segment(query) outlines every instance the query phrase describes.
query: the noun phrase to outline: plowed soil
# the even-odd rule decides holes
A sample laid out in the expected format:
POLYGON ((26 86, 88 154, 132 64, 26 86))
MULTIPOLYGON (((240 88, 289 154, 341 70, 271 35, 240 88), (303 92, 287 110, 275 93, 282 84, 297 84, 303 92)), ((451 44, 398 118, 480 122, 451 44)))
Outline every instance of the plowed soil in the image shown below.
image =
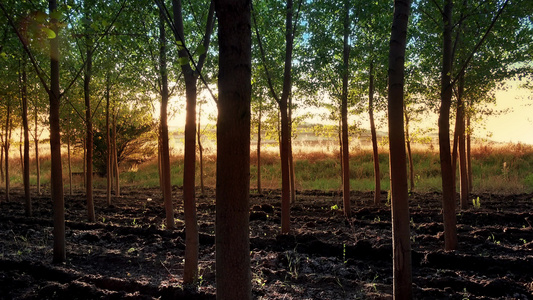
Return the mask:
MULTIPOLYGON (((59 265, 52 264, 53 236, 51 202, 50 197, 33 195, 33 218, 24 217, 23 191, 13 190, 9 203, 4 200, 6 194, 0 191, 0 299, 215 299, 214 191, 208 190, 207 195, 198 197, 197 201, 200 236, 200 278, 197 286, 184 288, 181 283, 184 249, 183 213, 180 188, 174 188, 173 192, 178 228, 172 231, 165 230, 162 197, 159 190, 126 188, 109 208, 105 203, 105 190, 95 190, 96 223, 87 223, 84 193, 65 196, 66 216, 67 262, 59 265)), ((310 191, 299 193, 291 211, 292 232, 288 235, 280 235, 280 192, 273 190, 260 195, 251 193, 250 220, 250 241, 254 299, 392 299, 392 256, 390 207, 386 205, 386 194, 382 194, 383 207, 372 207, 372 194, 355 192, 351 196, 353 203, 353 218, 343 218, 340 194, 336 192, 310 191)), ((414 297, 418 299, 533 299, 533 195, 480 195, 480 207, 457 212, 459 250, 443 252, 443 229, 439 194, 413 194, 410 201, 413 278, 414 297)))

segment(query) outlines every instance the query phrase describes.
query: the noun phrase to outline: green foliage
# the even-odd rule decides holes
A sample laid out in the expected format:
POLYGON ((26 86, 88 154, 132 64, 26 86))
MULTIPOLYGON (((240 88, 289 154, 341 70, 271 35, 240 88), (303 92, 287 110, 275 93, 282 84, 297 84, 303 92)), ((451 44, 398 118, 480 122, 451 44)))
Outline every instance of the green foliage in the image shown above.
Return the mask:
POLYGON ((473 207, 476 209, 480 209, 481 207, 480 199, 478 195, 478 197, 474 199, 472 199, 473 207))

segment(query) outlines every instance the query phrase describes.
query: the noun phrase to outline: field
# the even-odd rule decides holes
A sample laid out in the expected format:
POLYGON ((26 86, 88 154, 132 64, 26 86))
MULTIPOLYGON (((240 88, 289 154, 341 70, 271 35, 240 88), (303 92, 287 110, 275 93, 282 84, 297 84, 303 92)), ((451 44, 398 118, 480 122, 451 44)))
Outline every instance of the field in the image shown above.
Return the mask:
MULTIPOLYGON (((37 195, 32 187, 34 218, 24 217, 23 193, 15 160, 12 164, 10 201, 5 201, 5 189, 0 190, 0 293, 0 299, 215 299, 214 224, 215 201, 214 180, 214 159, 212 155, 205 158, 205 196, 198 191, 197 205, 200 234, 200 275, 198 287, 182 287, 181 282, 184 248, 182 196, 180 177, 182 164, 179 156, 173 158, 173 193, 178 229, 171 231, 165 229, 162 196, 157 186, 157 166, 153 160, 140 165, 123 166, 121 195, 108 207, 105 202, 105 180, 96 177, 95 188, 96 223, 87 223, 82 177, 77 174, 71 184, 65 175, 65 186, 67 241, 67 263, 59 265, 52 265, 52 215, 47 174, 48 161, 43 160, 43 195, 37 195)), ((353 218, 346 219, 342 213, 338 159, 335 154, 297 151, 295 167, 298 190, 296 203, 291 208, 292 232, 288 235, 280 235, 280 211, 279 166, 277 154, 265 153, 262 159, 263 194, 258 194, 255 188, 256 157, 252 156, 252 186, 250 212, 250 239, 254 299, 388 299, 392 297, 392 267, 391 216, 387 193, 388 186, 387 153, 380 155, 383 188, 380 207, 373 206, 371 157, 368 151, 357 150, 351 159, 353 218)), ((459 249, 452 252, 443 251, 443 241, 438 154, 430 151, 415 152, 416 188, 410 197, 412 256, 414 297, 418 299, 533 299, 533 178, 531 170, 533 152, 529 146, 514 145, 505 148, 477 147, 473 153, 474 189, 471 208, 457 212, 459 249)), ((79 171, 82 159, 73 160, 75 171, 79 171)))
MULTIPOLYGON (((46 196, 34 196, 34 218, 24 218, 22 190, 15 189, 10 202, 1 202, 0 219, 0 299, 215 299, 214 230, 214 191, 210 189, 198 201, 200 237, 200 278, 198 286, 185 288, 180 285, 184 249, 183 214, 179 200, 176 216, 179 229, 171 231, 163 229, 164 214, 159 189, 128 188, 108 208, 105 204, 105 190, 96 190, 97 223, 87 223, 83 193, 66 196, 67 226, 67 263, 52 266, 52 228, 50 199, 46 196)), ((254 299, 391 299, 392 272, 390 207, 386 205, 387 193, 382 193, 383 207, 371 206, 372 194, 368 192, 355 192, 350 196, 355 205, 353 217, 345 220, 340 209, 341 199, 338 192, 308 191, 298 193, 297 203, 292 207, 292 234, 280 236, 280 191, 268 190, 263 195, 251 194, 250 221, 251 250, 254 299)), ((485 194, 479 195, 479 206, 458 213, 459 251, 444 252, 440 209, 440 197, 438 193, 411 194, 411 230, 414 295, 418 299, 533 299, 533 231, 532 194, 501 196, 485 194)), ((180 200, 181 190, 174 187, 173 195, 180 200)))

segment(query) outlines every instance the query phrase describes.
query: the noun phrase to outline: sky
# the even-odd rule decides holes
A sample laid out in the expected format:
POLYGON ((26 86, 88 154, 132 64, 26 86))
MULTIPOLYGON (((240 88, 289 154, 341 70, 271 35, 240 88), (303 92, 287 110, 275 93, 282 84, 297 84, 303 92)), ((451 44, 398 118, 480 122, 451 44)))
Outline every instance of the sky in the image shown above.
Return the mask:
MULTIPOLYGON (((496 142, 505 143, 523 143, 533 145, 533 91, 520 87, 521 82, 515 81, 508 81, 506 90, 498 90, 496 93, 496 104, 488 106, 495 110, 506 110, 508 113, 492 116, 486 116, 482 126, 477 126, 485 128, 478 128, 474 133, 475 137, 486 139, 496 142)), ((207 112, 216 116, 216 103, 207 97, 207 103, 203 109, 202 123, 205 124, 212 121, 207 120, 207 112)), ((185 120, 184 113, 184 108, 182 108, 180 113, 174 116, 168 123, 173 127, 183 128, 185 120)), ((435 115, 430 117, 424 126, 431 126, 436 129, 438 116, 435 115)), ((321 118, 314 118, 307 121, 310 122, 316 122, 321 118)), ((368 121, 364 122, 360 125, 365 127, 368 121)), ((379 130, 386 131, 386 125, 379 130)))
POLYGON ((519 87, 519 82, 510 82, 506 91, 501 90, 496 92, 496 109, 510 109, 509 113, 498 116, 491 116, 487 118, 486 125, 487 129, 485 133, 492 133, 490 139, 499 142, 510 142, 517 143, 519 142, 533 145, 533 91, 519 87))

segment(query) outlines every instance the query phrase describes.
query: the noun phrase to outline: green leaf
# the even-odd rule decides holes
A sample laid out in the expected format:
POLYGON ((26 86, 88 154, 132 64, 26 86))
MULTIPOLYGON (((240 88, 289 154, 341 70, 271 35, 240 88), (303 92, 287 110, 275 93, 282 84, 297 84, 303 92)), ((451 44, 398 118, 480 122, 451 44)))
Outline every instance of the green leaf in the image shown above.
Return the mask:
POLYGON ((47 34, 48 38, 48 39, 52 39, 56 38, 56 33, 52 30, 46 27, 42 27, 41 29, 43 32, 47 34))
POLYGON ((53 11, 51 14, 50 12, 50 17, 55 19, 60 20, 62 16, 62 13, 58 10, 53 11))
POLYGON ((46 20, 48 16, 45 12, 40 11, 36 11, 38 12, 35 12, 35 20, 39 23, 44 23, 46 20))
POLYGON ((200 55, 204 54, 206 51, 206 49, 204 45, 199 45, 196 51, 197 54, 200 55))
POLYGON ((179 57, 178 59, 178 63, 182 66, 188 64, 188 57, 179 57))

